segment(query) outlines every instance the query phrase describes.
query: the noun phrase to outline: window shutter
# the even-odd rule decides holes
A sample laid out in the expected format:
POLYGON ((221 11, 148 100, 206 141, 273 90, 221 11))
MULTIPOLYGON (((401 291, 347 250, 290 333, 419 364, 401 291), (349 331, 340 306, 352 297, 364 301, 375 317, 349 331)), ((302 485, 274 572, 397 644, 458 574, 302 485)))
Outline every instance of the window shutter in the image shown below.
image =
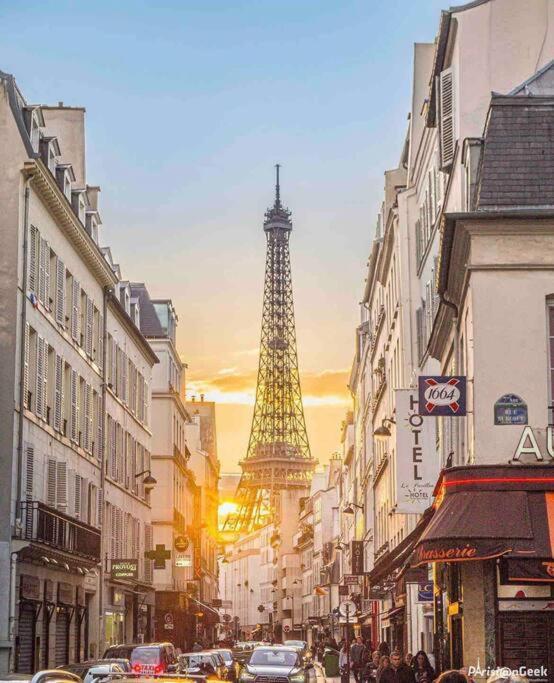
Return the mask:
POLYGON ((82 478, 79 474, 75 474, 74 491, 74 514, 78 519, 82 519, 81 514, 81 484, 82 478))
POLYGON ((29 245, 29 260, 28 283, 28 287, 29 291, 38 294, 37 289, 37 269, 40 247, 37 251, 37 246, 39 246, 39 234, 37 228, 33 225, 30 226, 29 245))
POLYGON ((55 313, 55 319, 60 325, 65 326, 65 281, 66 277, 65 272, 65 267, 63 261, 57 257, 56 260, 56 290, 55 313))
POLYGON ((90 448, 90 387, 86 382, 83 385, 82 401, 83 439, 83 448, 88 451, 90 448))
MULTIPOLYGON (((145 524, 145 551, 152 549, 153 537, 152 529, 151 525, 145 524)), ((152 580, 152 560, 145 560, 145 580, 151 582, 152 580)))
POLYGON ((60 355, 56 354, 55 359, 55 385, 54 408, 54 422, 53 426, 56 431, 60 432, 62 428, 62 417, 63 395, 63 359, 60 355))
POLYGON ((57 465, 56 461, 52 459, 48 459, 47 480, 47 503, 52 507, 56 507, 56 494, 57 488, 56 484, 57 478, 57 465))
POLYGON ((112 337, 111 362, 111 378, 112 388, 115 393, 117 390, 117 345, 114 339, 112 337))
POLYGON ((97 526, 102 529, 104 520, 103 517, 104 513, 103 498, 103 492, 100 488, 97 491, 97 526))
POLYGON ((121 558, 122 549, 123 533, 123 514, 121 508, 116 508, 116 549, 117 557, 121 558))
POLYGON ((26 447, 25 470, 25 494, 26 500, 34 500, 34 447, 29 444, 26 447))
POLYGON ((97 443, 96 452, 98 459, 101 459, 103 454, 104 449, 103 438, 103 429, 104 417, 102 409, 102 398, 101 394, 97 394, 97 436, 96 434, 97 443))
POLYGON ((58 509, 65 511, 67 508, 67 462, 56 462, 56 502, 58 509))
POLYGON ((419 307, 416 311, 416 318, 417 340, 417 346, 418 360, 421 361, 423 354, 423 309, 419 307))
POLYGON ((37 337, 37 351, 36 374, 36 398, 35 402, 36 412, 38 416, 42 417, 44 410, 44 403, 43 398, 44 394, 43 389, 44 367, 45 345, 45 340, 40 336, 37 337))
POLYGON ((43 340, 44 346, 43 352, 44 356, 44 367, 42 381, 42 393, 43 409, 43 413, 42 417, 46 420, 48 416, 48 370, 49 348, 48 342, 45 340, 43 340))
POLYGON ((110 445, 110 456, 111 472, 110 472, 112 479, 116 480, 117 476, 117 456, 116 433, 116 423, 112 418, 111 422, 110 445))
POLYGON ((103 356, 104 350, 104 327, 103 316, 99 313, 98 320, 98 329, 97 352, 97 363, 100 368, 103 369, 104 360, 103 356))
POLYGON ((93 340, 93 325, 94 307, 93 303, 91 299, 87 297, 86 300, 86 319, 85 342, 85 350, 88 356, 92 358, 93 340))
POLYGON ((46 295, 46 249, 47 241, 40 237, 37 241, 39 249, 38 250, 38 296, 43 305, 47 306, 46 295))
POLYGON ((452 69, 446 69, 440 74, 439 83, 440 141, 441 167, 443 169, 451 165, 454 156, 455 134, 454 126, 455 124, 455 112, 454 89, 453 74, 452 69))
POLYGON ((79 325, 80 303, 80 283, 73 277, 72 288, 72 298, 71 321, 71 336, 75 341, 79 341, 79 325))
POLYGON ((71 369, 71 375, 70 398, 71 403, 70 420, 70 436, 72 441, 76 442, 78 438, 78 413, 77 390, 77 385, 78 379, 76 370, 71 369))
POLYGON ((122 379, 121 394, 121 398, 126 404, 127 400, 127 373, 128 361, 126 355, 122 351, 122 360, 121 358, 122 366, 122 379))
POLYGON ((110 519, 111 541, 111 558, 115 558, 117 553, 116 546, 116 511, 114 506, 110 504, 109 506, 110 510, 110 519))
POLYGON ((23 392, 23 402, 25 407, 30 408, 29 401, 29 379, 30 333, 30 327, 28 322, 25 326, 24 349, 24 361, 23 384, 22 390, 23 392))
POLYGON ((426 283, 426 288, 425 290, 426 294, 425 305, 426 317, 425 326, 426 328, 425 333, 425 340, 427 341, 431 334, 433 323, 433 312, 432 289, 432 284, 430 281, 426 283))

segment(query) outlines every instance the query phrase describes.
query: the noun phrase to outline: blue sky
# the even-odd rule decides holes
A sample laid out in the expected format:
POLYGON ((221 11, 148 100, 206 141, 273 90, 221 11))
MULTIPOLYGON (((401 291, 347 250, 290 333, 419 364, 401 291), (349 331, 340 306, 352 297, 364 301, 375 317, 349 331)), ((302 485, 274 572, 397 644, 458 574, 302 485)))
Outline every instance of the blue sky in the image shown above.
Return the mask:
MULTIPOLYGON (((215 0, 84 2, 57 0, 16 3, 0 2, 0 69, 14 74, 28 102, 79 104, 87 108, 87 159, 89 183, 102 185, 103 242, 111 245, 125 277, 146 282, 154 296, 172 297, 180 315, 179 348, 189 365, 191 379, 208 381, 223 370, 250 377, 255 368, 261 309, 264 258, 263 211, 272 202, 273 163, 282 163, 282 199, 293 211, 292 258, 301 371, 313 374, 346 370, 351 363, 357 310, 375 217, 382 195, 383 171, 397 164, 407 123, 414 42, 433 41, 444 3, 437 0, 249 0, 215 0)), ((248 410, 242 418, 223 416, 219 442, 229 463, 248 437, 248 410)), ((336 407, 319 435, 318 417, 307 415, 321 459, 332 450, 344 407, 336 407)))

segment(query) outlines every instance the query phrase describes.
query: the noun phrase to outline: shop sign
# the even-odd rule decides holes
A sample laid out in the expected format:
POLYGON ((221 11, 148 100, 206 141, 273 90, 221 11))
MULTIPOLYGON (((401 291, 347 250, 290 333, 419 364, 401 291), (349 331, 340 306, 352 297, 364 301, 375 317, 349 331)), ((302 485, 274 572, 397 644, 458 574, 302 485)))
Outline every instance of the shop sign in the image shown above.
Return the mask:
POLYGON ((525 426, 520 435, 520 437, 513 456, 511 462, 519 465, 522 456, 532 456, 539 462, 550 459, 554 459, 554 426, 549 426, 545 429, 534 429, 530 426, 525 426))
POLYGON ((351 569, 352 575, 364 575, 364 560, 363 541, 353 540, 351 542, 351 569))
POLYGON ((167 630, 173 630, 174 628, 174 618, 172 613, 169 612, 164 615, 164 629, 167 630))
POLYGON ((498 399, 494 405, 494 425, 526 425, 528 421, 528 414, 527 405, 518 395, 512 394, 505 394, 498 399))
POLYGON ((458 417, 466 415, 466 376, 419 376, 419 414, 423 416, 443 416, 458 417))
POLYGON ((175 552, 175 566, 181 568, 192 567, 192 556, 183 552, 175 552))
POLYGON ((522 584, 530 583, 535 585, 537 582, 544 583, 550 583, 554 582, 554 561, 543 560, 535 558, 503 558, 500 565, 500 570, 501 582, 505 584, 513 583, 522 584))
POLYGON ((63 582, 58 582, 58 603, 64 605, 74 605, 74 588, 71 583, 63 582))
POLYGON ((356 575, 346 575, 343 577, 343 581, 344 585, 348 586, 355 585, 359 585, 359 577, 356 573, 356 575))
POLYGON ((45 602, 52 603, 54 602, 54 582, 47 578, 44 582, 44 598, 45 602))
POLYGON ((535 600, 531 599, 507 600, 501 599, 498 601, 499 611, 523 611, 550 612, 554 611, 554 600, 535 600))
POLYGON ((175 550, 181 553, 186 552, 189 546, 189 539, 183 535, 179 535, 175 537, 174 544, 175 550))
POLYGON ((138 559, 114 559, 111 563, 111 577, 114 579, 138 579, 138 559))
POLYGON ((419 583, 418 586, 417 603, 426 603, 433 602, 433 583, 419 583))
POLYGON ((350 589, 349 585, 339 585, 338 588, 338 592, 339 596, 349 596, 350 593, 350 589))
POLYGON ((24 599, 39 601, 40 599, 40 579, 34 576, 22 574, 20 578, 20 597, 24 599))
POLYGON ((434 421, 420 414, 418 397, 416 390, 395 390, 396 412, 396 496, 394 512, 399 513, 422 513, 432 504, 432 496, 439 471, 439 458, 437 457, 434 421))

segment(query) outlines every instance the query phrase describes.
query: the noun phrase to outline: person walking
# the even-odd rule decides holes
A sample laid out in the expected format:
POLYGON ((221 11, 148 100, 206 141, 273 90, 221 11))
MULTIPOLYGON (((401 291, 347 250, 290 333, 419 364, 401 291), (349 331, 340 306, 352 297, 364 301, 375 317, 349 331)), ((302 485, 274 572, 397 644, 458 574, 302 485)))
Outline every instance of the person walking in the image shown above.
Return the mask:
POLYGON ((362 679, 362 683, 376 683, 377 676, 377 672, 379 668, 381 658, 379 653, 376 649, 371 655, 371 657, 368 657, 363 672, 362 679))
POLYGON ((427 655, 422 649, 416 653, 411 665, 415 675, 416 683, 430 683, 436 679, 436 675, 427 655))
POLYGON ((339 668, 341 679, 341 683, 349 683, 348 660, 348 652, 347 648, 346 641, 344 641, 340 650, 339 655, 339 668))
POLYGON ((402 654, 397 650, 392 652, 390 659, 390 666, 383 670, 379 679, 379 683, 416 683, 414 672, 411 667, 407 666, 403 660, 402 654))
POLYGON ((390 655, 380 655, 379 660, 379 664, 378 668, 376 672, 376 683, 380 683, 381 678, 383 671, 390 667, 390 655))
POLYGON ((361 636, 358 636, 351 646, 350 653, 350 658, 352 671, 356 683, 361 683, 362 676, 362 672, 366 663, 367 651, 361 636))

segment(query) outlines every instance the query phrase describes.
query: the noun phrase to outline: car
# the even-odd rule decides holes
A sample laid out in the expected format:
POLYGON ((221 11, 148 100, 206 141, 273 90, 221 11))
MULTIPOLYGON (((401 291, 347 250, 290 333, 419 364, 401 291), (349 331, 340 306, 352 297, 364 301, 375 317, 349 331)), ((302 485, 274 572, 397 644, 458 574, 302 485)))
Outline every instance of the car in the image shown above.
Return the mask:
POLYGON ((233 656, 233 653, 231 649, 221 648, 214 648, 213 652, 220 654, 224 662, 228 672, 227 676, 227 680, 232 681, 236 681, 237 677, 237 671, 238 665, 233 656))
POLYGON ((73 673, 63 670, 56 669, 52 670, 43 670, 33 674, 29 674, 13 673, 0 676, 0 683, 14 683, 18 682, 23 683, 82 683, 80 677, 73 673))
POLYGON ((145 674, 156 674, 173 673, 177 671, 178 664, 177 655, 173 643, 165 642, 167 643, 156 643, 135 645, 129 656, 132 672, 144 675, 145 674))
POLYGON ((178 669, 180 673, 184 673, 188 675, 202 675, 216 677, 221 680, 227 680, 227 668, 224 664, 223 660, 219 654, 213 651, 201 651, 195 652, 182 653, 178 657, 178 669))
POLYGON ((97 660, 89 660, 82 662, 63 665, 56 668, 68 672, 75 674, 81 678, 84 683, 92 683, 93 679, 98 679, 100 674, 105 673, 131 673, 131 667, 128 659, 101 659, 97 660))
POLYGON ((311 654, 307 642, 302 640, 285 640, 283 643, 284 646, 291 647, 295 649, 300 652, 303 658, 305 659, 309 658, 311 654))
POLYGON ((281 646, 261 646, 254 649, 248 661, 242 670, 239 679, 240 683, 295 683, 308 683, 310 676, 310 669, 313 669, 313 664, 304 662, 303 658, 296 648, 281 646))

